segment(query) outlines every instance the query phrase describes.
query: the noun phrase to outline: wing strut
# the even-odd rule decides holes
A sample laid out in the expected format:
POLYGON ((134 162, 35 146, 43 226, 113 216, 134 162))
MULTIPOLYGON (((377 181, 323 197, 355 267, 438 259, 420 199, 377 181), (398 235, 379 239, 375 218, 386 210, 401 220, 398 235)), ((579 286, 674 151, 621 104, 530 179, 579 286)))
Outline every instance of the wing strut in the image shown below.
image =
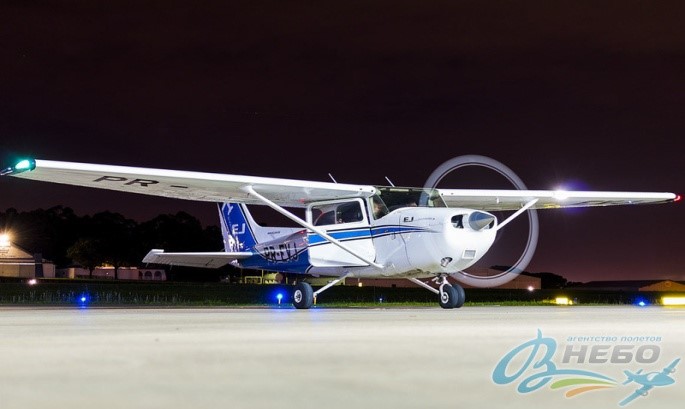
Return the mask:
POLYGON ((249 185, 242 188, 247 193, 254 196, 263 202, 268 206, 300 225, 315 232, 316 233, 341 249, 371 266, 375 267, 379 269, 383 269, 383 266, 372 261, 363 256, 358 254, 348 247, 322 230, 303 220, 255 191, 252 186, 249 185))
POLYGON ((538 198, 531 200, 528 202, 520 209, 510 216, 496 227, 496 231, 497 231, 502 228, 514 219, 520 215, 538 202, 538 198))
POLYGON ((427 284, 422 281, 415 278, 408 278, 408 279, 416 284, 425 288, 437 294, 440 294, 440 291, 427 284))
POLYGON ((329 288, 334 285, 352 275, 352 273, 348 273, 332 281, 325 286, 313 293, 314 300, 316 300, 317 295, 321 293, 329 288))

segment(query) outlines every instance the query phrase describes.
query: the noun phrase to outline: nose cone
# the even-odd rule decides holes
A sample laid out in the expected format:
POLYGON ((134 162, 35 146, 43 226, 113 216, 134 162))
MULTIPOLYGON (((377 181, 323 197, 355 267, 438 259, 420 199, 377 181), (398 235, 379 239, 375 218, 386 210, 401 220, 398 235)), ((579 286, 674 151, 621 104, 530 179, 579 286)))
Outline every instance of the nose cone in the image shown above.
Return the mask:
POLYGON ((484 212, 478 211, 474 211, 469 215, 468 222, 469 226, 474 230, 479 231, 484 229, 491 225, 496 219, 494 215, 484 212))

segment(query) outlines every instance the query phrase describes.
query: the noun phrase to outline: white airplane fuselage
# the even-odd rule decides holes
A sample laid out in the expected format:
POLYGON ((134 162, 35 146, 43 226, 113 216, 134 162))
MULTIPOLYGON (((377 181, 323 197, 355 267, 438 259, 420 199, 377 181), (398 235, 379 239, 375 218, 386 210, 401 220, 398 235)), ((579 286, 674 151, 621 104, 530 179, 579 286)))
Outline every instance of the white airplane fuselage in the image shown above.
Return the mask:
MULTIPOLYGON (((257 268, 275 271, 328 276, 341 276, 347 274, 351 277, 368 278, 421 278, 452 273, 468 268, 485 255, 495 240, 497 222, 494 216, 482 211, 460 208, 403 207, 393 211, 380 218, 367 222, 367 216, 358 223, 334 224, 322 227, 325 232, 353 250, 371 258, 380 268, 364 263, 314 232, 300 229, 281 229, 284 236, 256 244, 254 248, 258 254, 240 262, 239 266, 245 268, 257 268), (480 221, 469 222, 480 217, 480 221)), ((244 231, 243 227, 226 229, 244 231)))

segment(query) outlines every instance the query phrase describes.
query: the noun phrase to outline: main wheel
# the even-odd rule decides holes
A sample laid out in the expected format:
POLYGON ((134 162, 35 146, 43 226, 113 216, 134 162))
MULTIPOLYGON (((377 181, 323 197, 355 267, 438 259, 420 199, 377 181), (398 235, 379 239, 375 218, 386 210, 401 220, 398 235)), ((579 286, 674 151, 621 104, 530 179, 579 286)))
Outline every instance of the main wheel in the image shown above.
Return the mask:
POLYGON ((465 292, 463 288, 463 287, 458 284, 453 284, 452 287, 455 288, 457 294, 457 298, 458 298, 456 303, 455 308, 459 308, 462 307, 465 301, 465 292))
POLYGON ((442 284, 441 287, 439 296, 441 297, 439 302, 441 307, 445 309, 451 309, 456 307, 459 300, 459 295, 456 289, 448 284, 442 284))
POLYGON ((308 309, 312 306, 313 302, 313 290, 310 284, 303 282, 299 282, 296 286, 295 290, 293 294, 293 305, 298 309, 308 309))

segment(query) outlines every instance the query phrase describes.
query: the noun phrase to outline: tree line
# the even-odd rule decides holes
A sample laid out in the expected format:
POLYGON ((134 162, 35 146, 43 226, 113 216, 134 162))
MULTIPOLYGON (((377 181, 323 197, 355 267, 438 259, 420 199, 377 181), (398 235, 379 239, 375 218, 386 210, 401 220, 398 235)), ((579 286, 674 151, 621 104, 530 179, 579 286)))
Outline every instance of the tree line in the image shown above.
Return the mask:
MULTIPOLYGON (((143 257, 150 249, 157 248, 167 251, 218 251, 223 248, 220 227, 212 225, 203 227, 199 220, 185 212, 159 215, 148 221, 138 222, 121 214, 105 211, 90 215, 78 216, 70 207, 57 206, 47 209, 39 209, 20 212, 13 208, 0 213, 0 232, 10 233, 12 242, 32 254, 41 253, 44 258, 54 262, 57 268, 78 264, 92 271, 97 266, 108 264, 115 267, 115 279, 119 267, 140 265, 143 257)), ((227 268, 216 270, 181 268, 174 267, 166 274, 170 280, 213 281, 230 273, 227 268)))

